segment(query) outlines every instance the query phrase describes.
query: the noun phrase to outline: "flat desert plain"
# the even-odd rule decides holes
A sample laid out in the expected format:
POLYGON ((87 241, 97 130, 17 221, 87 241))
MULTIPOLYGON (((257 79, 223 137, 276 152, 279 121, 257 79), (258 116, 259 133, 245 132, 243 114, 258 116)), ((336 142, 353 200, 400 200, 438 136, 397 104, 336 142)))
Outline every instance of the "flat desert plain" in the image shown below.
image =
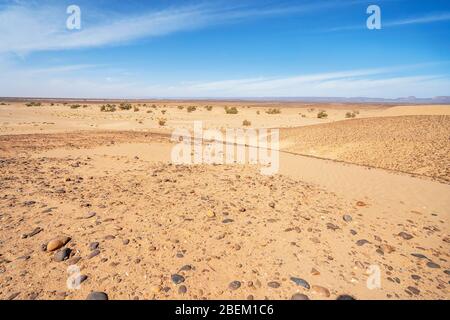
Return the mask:
POLYGON ((450 263, 450 106, 411 106, 230 101, 159 101, 133 102, 121 109, 120 102, 78 101, 43 101, 35 103, 4 100, 0 109, 0 299, 85 299, 98 291, 113 299, 334 299, 351 296, 356 299, 449 299, 450 263), (193 121, 202 121, 204 128, 280 128, 280 166, 277 175, 263 176, 256 165, 176 165, 171 163, 171 133, 178 128, 192 129, 193 121), (237 109, 238 114, 226 114, 224 107, 237 109))

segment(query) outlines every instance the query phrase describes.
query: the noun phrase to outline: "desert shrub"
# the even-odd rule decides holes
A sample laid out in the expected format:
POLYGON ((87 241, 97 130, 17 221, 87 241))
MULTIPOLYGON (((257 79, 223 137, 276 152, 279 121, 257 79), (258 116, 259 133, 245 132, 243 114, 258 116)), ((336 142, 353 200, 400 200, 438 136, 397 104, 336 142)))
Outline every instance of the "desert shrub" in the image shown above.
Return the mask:
POLYGON ((25 105, 28 107, 37 107, 43 105, 39 102, 30 102, 25 105))
POLYGON ((70 108, 73 109, 77 109, 81 107, 81 105, 79 104, 73 104, 75 105, 71 105, 70 108))
POLYGON ((157 107, 154 103, 151 107, 151 108, 156 109, 157 107))
POLYGON ((133 107, 134 112, 139 112, 140 111, 139 107, 135 106, 134 105, 134 109, 133 107))
POLYGON ((100 111, 103 112, 114 112, 116 111, 116 107, 115 105, 107 104, 108 105, 103 105, 100 107, 100 111))
POLYGON ((281 113, 280 109, 276 108, 271 108, 265 112, 268 114, 272 114, 271 115, 275 114, 279 114, 281 113))
POLYGON ((153 111, 151 110, 146 110, 148 111, 146 113, 150 114, 148 113, 153 113, 153 111))
POLYGON ((345 116, 347 118, 355 118, 356 116, 357 115, 353 112, 347 112, 345 116))
POLYGON ((244 120, 243 122, 243 126, 251 126, 251 122, 247 120, 244 120))
POLYGON ((162 115, 166 114, 167 110, 161 110, 161 114, 164 114, 162 115))
POLYGON ((128 103, 121 103, 119 106, 120 110, 130 110, 132 109, 132 105, 128 103))
POLYGON ((260 115, 260 111, 256 111, 256 114, 259 115, 260 115))
POLYGON ((158 120, 158 124, 161 126, 165 126, 165 125, 167 121, 167 119, 163 118, 159 118, 158 120))
POLYGON ((179 110, 183 110, 184 108, 185 107, 180 105, 177 107, 179 110))
POLYGON ((238 114, 238 111, 236 107, 230 107, 226 106, 225 109, 226 114, 238 114))
POLYGON ((213 107, 214 106, 205 106, 205 109, 208 111, 212 111, 213 107))
POLYGON ((328 117, 328 113, 327 115, 326 111, 323 110, 321 111, 317 114, 317 118, 322 119, 324 119, 328 117))
POLYGON ((195 106, 190 106, 187 108, 187 112, 192 113, 190 112, 196 111, 197 107, 195 106))

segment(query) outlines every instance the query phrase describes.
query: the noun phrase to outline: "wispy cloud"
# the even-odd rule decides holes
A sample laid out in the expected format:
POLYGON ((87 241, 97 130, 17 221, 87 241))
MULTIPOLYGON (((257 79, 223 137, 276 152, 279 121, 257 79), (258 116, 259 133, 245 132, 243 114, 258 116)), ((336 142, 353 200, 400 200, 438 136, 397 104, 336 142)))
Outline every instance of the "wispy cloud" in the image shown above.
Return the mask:
MULTIPOLYGON (((404 18, 395 20, 385 21, 382 22, 382 28, 391 27, 422 24, 427 24, 445 21, 450 21, 450 12, 442 12, 442 13, 423 15, 425 16, 420 16, 404 18)), ((365 22, 359 25, 353 25, 336 27, 323 30, 321 31, 332 32, 343 31, 358 30, 362 30, 366 28, 365 22)))
POLYGON ((91 68, 91 66, 75 65, 56 68, 40 69, 3 70, 4 77, 0 78, 0 96, 11 96, 54 97, 56 92, 59 97, 100 98, 155 98, 204 97, 218 98, 225 97, 293 97, 309 96, 326 97, 352 97, 359 96, 389 98, 396 98, 400 96, 407 96, 430 97, 444 95, 449 95, 450 79, 447 75, 438 75, 404 76, 398 75, 398 70, 413 69, 417 66, 410 66, 354 70, 326 73, 316 73, 286 77, 260 77, 240 79, 227 79, 219 81, 191 82, 186 82, 166 84, 154 84, 147 81, 110 72, 107 68, 92 66, 99 69, 94 77, 82 77, 70 70, 91 68))
POLYGON ((126 43, 137 39, 161 36, 182 31, 187 31, 212 25, 237 22, 248 19, 254 19, 262 17, 304 13, 339 6, 349 6, 360 1, 333 1, 307 2, 294 6, 267 6, 260 8, 242 5, 219 5, 215 3, 205 3, 142 13, 138 15, 121 15, 117 13, 109 15, 107 19, 102 19, 93 24, 84 23, 82 29, 77 32, 71 32, 65 29, 65 21, 67 17, 64 7, 24 5, 20 2, 6 7, 0 11, 0 32, 2 36, 0 43, 0 53, 9 52, 24 54, 34 51, 51 50, 58 50, 93 47, 126 43))

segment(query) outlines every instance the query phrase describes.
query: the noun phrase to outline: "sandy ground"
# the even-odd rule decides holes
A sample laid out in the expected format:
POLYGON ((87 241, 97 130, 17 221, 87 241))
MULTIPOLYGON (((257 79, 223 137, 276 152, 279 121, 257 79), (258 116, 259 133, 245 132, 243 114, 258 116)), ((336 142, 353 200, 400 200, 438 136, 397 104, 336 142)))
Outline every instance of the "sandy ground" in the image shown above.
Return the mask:
POLYGON ((450 167, 449 163, 450 147, 450 116, 446 115, 417 115, 411 116, 381 117, 349 120, 320 125, 289 129, 283 130, 281 134, 282 148, 292 152, 364 165, 411 173, 437 179, 444 182, 450 182, 450 167))
MULTIPOLYGON (((1 121, 8 124, 0 139, 0 299, 84 299, 92 291, 106 292, 111 299, 289 299, 296 294, 303 294, 312 299, 336 299, 339 295, 348 294, 358 299, 449 299, 450 187, 443 179, 426 179, 388 170, 281 152, 279 175, 262 176, 257 167, 248 165, 216 165, 176 166, 168 162, 172 146, 167 137, 173 121, 188 124, 195 116, 177 108, 166 113, 169 123, 166 127, 137 128, 134 111, 119 111, 114 115, 99 113, 96 106, 73 110, 66 106, 32 107, 0 106, 1 121), (79 290, 68 289, 69 266, 78 266, 83 281, 79 290), (50 240, 63 236, 71 238, 63 247, 52 252, 47 250, 50 240), (369 290, 367 282, 379 267, 382 287, 369 290), (106 118, 120 115, 128 120, 106 118), (102 122, 109 131, 99 131, 102 122)), ((380 132, 373 129, 380 120, 406 138, 387 143, 425 148, 430 153, 445 147, 443 135, 448 139, 448 117, 436 126, 435 116, 379 118, 388 108, 371 107, 364 111, 370 119, 343 120, 348 109, 337 107, 329 111, 330 117, 326 120, 307 118, 284 119, 281 115, 300 113, 308 109, 283 108, 280 115, 250 115, 255 112, 253 106, 246 111, 250 120, 263 126, 303 127, 282 131, 282 150, 300 146, 296 134, 303 137, 318 136, 317 145, 325 145, 323 130, 334 135, 336 144, 329 148, 339 150, 356 133, 360 140, 380 132), (412 135, 423 136, 422 126, 436 128, 428 138, 406 139, 412 135), (341 138, 338 133, 348 126, 352 128, 341 138), (362 126, 361 121, 375 121, 362 126)), ((212 111, 197 111, 210 125, 222 128, 239 126, 238 115, 210 116, 209 112, 224 110, 216 106, 212 111)), ((426 172, 448 172, 448 162, 441 160, 449 150, 445 148, 441 157, 427 157, 426 152, 416 155, 437 169, 426 172)), ((413 157, 403 152, 388 156, 399 166, 413 157)), ((366 144, 375 161, 382 149, 366 144)))

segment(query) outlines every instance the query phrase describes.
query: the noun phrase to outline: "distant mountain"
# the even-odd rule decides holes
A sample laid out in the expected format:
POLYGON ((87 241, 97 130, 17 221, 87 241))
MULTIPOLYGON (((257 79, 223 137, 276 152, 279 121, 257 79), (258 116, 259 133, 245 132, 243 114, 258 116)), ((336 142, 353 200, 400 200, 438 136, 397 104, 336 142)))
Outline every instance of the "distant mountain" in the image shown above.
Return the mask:
POLYGON ((392 99, 380 98, 356 97, 352 97, 348 98, 344 97, 295 97, 287 98, 283 97, 263 98, 247 98, 253 100, 265 100, 284 101, 312 102, 333 103, 392 103, 394 104, 399 103, 406 104, 404 103, 413 104, 450 104, 450 96, 442 96, 430 98, 418 98, 414 96, 409 97, 404 97, 392 99))

